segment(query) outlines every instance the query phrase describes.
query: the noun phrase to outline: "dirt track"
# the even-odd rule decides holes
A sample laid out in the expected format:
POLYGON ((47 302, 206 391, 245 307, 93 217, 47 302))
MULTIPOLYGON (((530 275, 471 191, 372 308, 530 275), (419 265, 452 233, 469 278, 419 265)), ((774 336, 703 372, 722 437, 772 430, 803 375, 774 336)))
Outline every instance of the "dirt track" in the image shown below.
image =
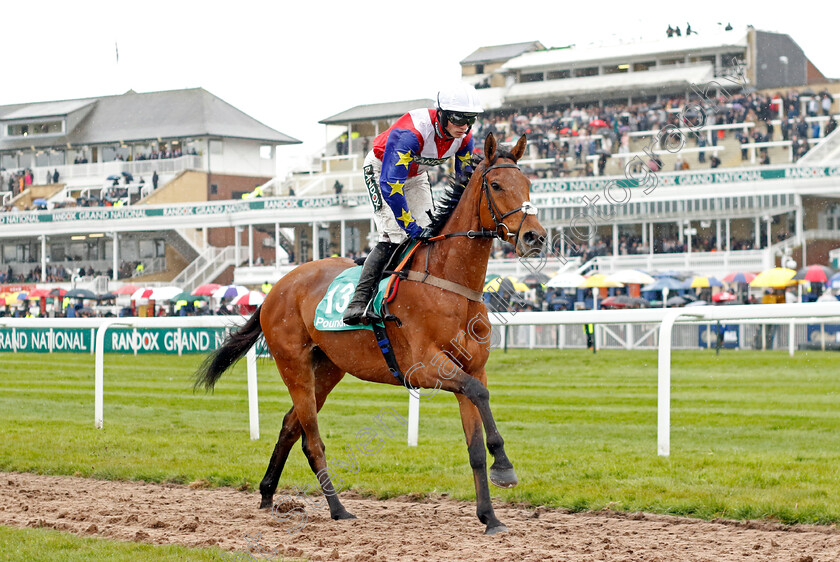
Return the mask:
POLYGON ((190 487, 0 472, 0 524, 18 527, 48 527, 80 534, 151 543, 174 543, 190 546, 217 545, 226 550, 245 550, 249 544, 245 536, 262 535, 258 544, 267 550, 276 548, 280 556, 315 560, 378 561, 410 560, 517 561, 523 560, 702 561, 718 562, 725 560, 821 562, 840 559, 840 531, 835 527, 805 527, 787 528, 768 522, 705 522, 689 519, 642 514, 621 515, 612 513, 574 514, 543 508, 535 510, 506 505, 497 507, 497 514, 511 532, 491 537, 483 535, 472 504, 440 498, 417 501, 405 497, 383 502, 342 494, 343 504, 360 519, 336 522, 329 519, 327 509, 309 510, 309 521, 299 533, 289 534, 292 523, 275 521, 270 511, 257 511, 258 495, 229 489, 194 489, 190 487))

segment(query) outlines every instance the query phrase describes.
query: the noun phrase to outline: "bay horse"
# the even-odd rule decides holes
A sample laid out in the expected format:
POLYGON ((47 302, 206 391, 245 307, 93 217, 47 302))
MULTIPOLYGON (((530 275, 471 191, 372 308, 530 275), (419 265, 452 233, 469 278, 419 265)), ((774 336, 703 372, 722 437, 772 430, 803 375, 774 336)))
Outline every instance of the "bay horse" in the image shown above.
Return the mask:
MULTIPOLYGON (((490 469, 490 482, 507 489, 519 483, 490 409, 485 365, 489 355, 490 326, 485 305, 480 299, 494 237, 512 243, 521 257, 540 252, 546 234, 529 199, 530 181, 516 164, 526 149, 526 138, 522 135, 511 151, 500 150, 492 133, 485 139, 484 156, 466 184, 454 185, 433 217, 432 228, 438 235, 421 246, 408 270, 450 282, 448 290, 416 279, 401 282, 396 298, 391 302, 388 310, 402 321, 401 328, 388 322, 387 333, 399 364, 412 366, 407 386, 453 392, 457 398, 476 490, 478 519, 486 525, 486 535, 508 530, 496 517, 490 498, 482 424, 486 435, 486 446, 495 459, 490 469), (450 290, 459 284, 461 293, 450 290)), ((400 385, 389 370, 375 338, 368 330, 320 331, 314 328, 315 310, 333 280, 342 271, 355 265, 351 259, 333 257, 300 265, 276 283, 261 306, 239 330, 231 333, 220 348, 210 355, 196 373, 196 385, 211 390, 223 372, 244 356, 262 334, 294 404, 285 418, 265 476, 260 483, 261 509, 270 507, 290 449, 301 436, 303 452, 319 482, 334 520, 356 518, 343 507, 331 482, 316 416, 328 395, 347 372, 364 381, 400 385)))

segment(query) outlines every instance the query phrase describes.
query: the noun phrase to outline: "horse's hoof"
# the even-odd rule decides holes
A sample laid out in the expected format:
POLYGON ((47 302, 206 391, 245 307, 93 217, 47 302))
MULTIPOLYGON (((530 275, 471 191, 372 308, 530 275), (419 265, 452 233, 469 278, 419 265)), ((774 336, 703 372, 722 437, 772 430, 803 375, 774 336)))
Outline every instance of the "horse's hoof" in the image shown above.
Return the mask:
POLYGON ((496 486, 502 488, 514 488, 518 483, 518 479, 513 468, 504 469, 503 470, 490 468, 490 481, 496 486))
POLYGON ((330 516, 334 520, 343 520, 356 519, 356 516, 346 510, 330 516))
POLYGON ((507 527, 501 523, 494 527, 487 527, 484 534, 487 535, 494 535, 500 533, 507 533, 508 531, 507 527))
POLYGON ((262 497, 260 504, 259 509, 264 509, 271 508, 272 506, 273 501, 272 497, 262 497))

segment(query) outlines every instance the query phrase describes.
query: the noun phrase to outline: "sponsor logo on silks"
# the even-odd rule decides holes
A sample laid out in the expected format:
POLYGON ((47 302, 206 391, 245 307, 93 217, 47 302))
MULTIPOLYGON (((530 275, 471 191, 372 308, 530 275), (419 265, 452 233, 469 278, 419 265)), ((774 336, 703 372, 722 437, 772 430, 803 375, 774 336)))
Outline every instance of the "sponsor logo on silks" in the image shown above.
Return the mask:
POLYGON ((416 156, 413 161, 419 165, 436 166, 445 163, 450 158, 428 158, 424 157, 416 156))
POLYGON ((368 193, 374 208, 374 211, 378 211, 382 206, 382 200, 379 189, 376 183, 372 165, 366 165, 363 169, 364 178, 368 193))

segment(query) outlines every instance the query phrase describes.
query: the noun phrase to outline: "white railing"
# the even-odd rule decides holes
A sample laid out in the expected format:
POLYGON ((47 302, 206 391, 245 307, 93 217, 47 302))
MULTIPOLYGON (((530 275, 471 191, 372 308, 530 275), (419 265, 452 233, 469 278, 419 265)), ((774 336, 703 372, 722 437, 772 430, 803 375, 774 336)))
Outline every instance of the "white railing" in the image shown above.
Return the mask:
MULTIPOLYGON (((721 321, 761 321, 765 323, 785 324, 789 326, 789 355, 794 355, 794 331, 797 324, 811 323, 840 322, 840 302, 834 303, 704 307, 693 309, 653 309, 610 311, 491 313, 489 318, 493 326, 559 326, 593 324, 659 324, 657 450, 659 456, 670 456, 671 335, 676 323, 709 323, 721 321)), ((0 318, 0 327, 13 328, 12 341, 17 341, 13 330, 19 329, 79 328, 96 329, 95 341, 92 351, 95 357, 94 427, 101 429, 104 424, 104 344, 106 331, 113 327, 158 328, 204 327, 217 328, 229 328, 241 325, 246 318, 230 316, 222 317, 199 317, 58 319, 24 318, 0 318)), ((246 355, 249 407, 250 439, 259 439, 259 424, 256 352, 253 346, 246 355)), ((409 390, 408 445, 417 446, 419 427, 419 393, 409 390)))

